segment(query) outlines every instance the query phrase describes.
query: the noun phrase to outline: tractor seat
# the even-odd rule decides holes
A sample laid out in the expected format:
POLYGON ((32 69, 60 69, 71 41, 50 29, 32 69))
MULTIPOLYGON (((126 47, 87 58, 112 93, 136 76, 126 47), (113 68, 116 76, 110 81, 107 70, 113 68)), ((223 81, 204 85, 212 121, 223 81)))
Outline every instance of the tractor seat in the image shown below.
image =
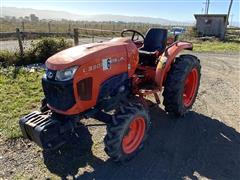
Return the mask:
POLYGON ((145 65, 154 66, 157 58, 158 58, 159 55, 163 53, 166 47, 167 41, 167 29, 156 28, 152 28, 150 29, 149 29, 145 36, 144 43, 143 47, 139 49, 139 63, 145 65))

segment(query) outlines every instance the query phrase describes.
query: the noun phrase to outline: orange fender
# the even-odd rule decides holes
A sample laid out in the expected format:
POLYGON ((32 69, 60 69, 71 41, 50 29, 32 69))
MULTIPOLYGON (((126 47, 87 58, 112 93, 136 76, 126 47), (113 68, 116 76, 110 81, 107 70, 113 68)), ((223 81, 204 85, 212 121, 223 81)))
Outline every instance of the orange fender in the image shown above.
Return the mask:
POLYGON ((160 90, 162 90, 162 87, 164 82, 166 78, 166 76, 171 67, 171 66, 174 61, 176 57, 181 51, 185 49, 188 50, 192 50, 193 48, 193 47, 192 43, 188 42, 184 42, 183 41, 179 42, 176 42, 171 45, 167 47, 165 51, 161 57, 159 62, 157 66, 155 80, 157 84, 158 85, 160 90))

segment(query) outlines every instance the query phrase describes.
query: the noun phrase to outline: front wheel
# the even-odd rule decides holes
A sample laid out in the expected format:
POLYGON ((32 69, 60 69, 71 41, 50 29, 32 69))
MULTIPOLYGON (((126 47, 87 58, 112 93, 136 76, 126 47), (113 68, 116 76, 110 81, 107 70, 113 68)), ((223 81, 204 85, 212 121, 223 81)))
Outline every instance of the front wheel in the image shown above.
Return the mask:
POLYGON ((180 57, 176 58, 176 59, 169 72, 166 79, 163 95, 164 99, 163 103, 167 112, 173 113, 178 116, 183 116, 192 106, 195 101, 197 94, 200 82, 201 73, 200 72, 201 68, 199 59, 197 57, 190 55, 181 55, 180 57))
POLYGON ((143 146, 143 144, 147 136, 148 131, 150 126, 150 120, 149 115, 147 111, 141 104, 137 103, 129 103, 129 104, 122 106, 119 110, 113 117, 112 124, 107 125, 107 134, 105 138, 104 137, 105 149, 106 153, 115 161, 123 161, 128 160, 132 157, 136 155, 136 154, 143 146))

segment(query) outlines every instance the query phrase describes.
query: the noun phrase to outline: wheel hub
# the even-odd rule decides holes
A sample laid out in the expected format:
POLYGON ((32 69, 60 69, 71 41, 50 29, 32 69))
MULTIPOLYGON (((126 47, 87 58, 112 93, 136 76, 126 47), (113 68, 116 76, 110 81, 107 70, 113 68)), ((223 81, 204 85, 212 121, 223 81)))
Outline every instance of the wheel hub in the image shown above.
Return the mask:
POLYGON ((145 133, 145 121, 143 117, 137 117, 135 118, 134 118, 132 122, 131 122, 129 126, 129 130, 125 136, 124 137, 122 141, 122 147, 123 151, 127 154, 129 154, 136 150, 142 141, 143 138, 145 133))
POLYGON ((183 94, 183 103, 185 107, 187 107, 191 105, 193 101, 194 97, 195 96, 198 84, 198 73, 196 68, 193 68, 189 74, 188 75, 185 81, 184 89, 183 94))

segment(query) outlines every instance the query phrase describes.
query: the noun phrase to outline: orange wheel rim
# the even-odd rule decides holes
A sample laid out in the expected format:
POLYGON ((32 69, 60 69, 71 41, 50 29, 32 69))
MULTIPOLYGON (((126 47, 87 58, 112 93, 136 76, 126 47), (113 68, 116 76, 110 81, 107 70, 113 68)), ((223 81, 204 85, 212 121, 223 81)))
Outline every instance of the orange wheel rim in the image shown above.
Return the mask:
POLYGON ((142 117, 137 117, 130 123, 129 128, 129 130, 125 136, 123 138, 122 143, 122 147, 123 151, 127 154, 129 154, 136 150, 142 141, 143 138, 145 133, 145 127, 146 127, 144 118, 142 117))
POLYGON ((183 94, 183 103, 185 107, 187 107, 191 105, 193 101, 194 97, 195 96, 198 85, 198 81, 199 77, 198 76, 198 72, 196 68, 193 68, 191 72, 188 75, 185 81, 184 89, 183 94))

